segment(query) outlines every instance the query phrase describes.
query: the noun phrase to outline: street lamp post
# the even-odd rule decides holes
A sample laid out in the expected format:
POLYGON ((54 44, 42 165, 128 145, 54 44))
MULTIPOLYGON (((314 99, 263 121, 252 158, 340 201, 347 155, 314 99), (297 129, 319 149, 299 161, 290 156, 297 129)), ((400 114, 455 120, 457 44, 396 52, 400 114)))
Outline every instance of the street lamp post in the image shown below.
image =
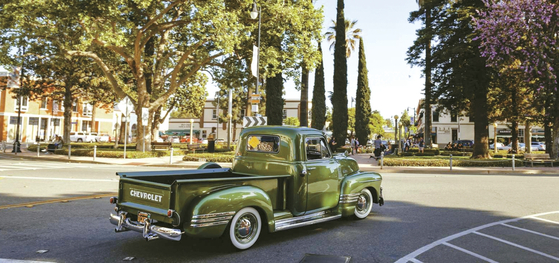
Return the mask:
MULTIPOLYGON (((394 116, 395 122, 395 142, 397 141, 398 143, 395 145, 398 145, 398 151, 399 153, 400 146, 399 146, 398 133, 398 115, 396 115, 394 116)), ((393 152, 396 153, 396 151, 393 152)))
MULTIPOLYGON (((257 48, 256 69, 256 79, 255 95, 259 95, 259 84, 260 80, 259 71, 260 50, 260 46, 261 24, 261 6, 257 6, 256 0, 254 0, 253 3, 253 8, 251 12, 250 13, 251 18, 254 19, 258 18, 258 29, 257 48)), ((258 113, 258 104, 254 104, 252 107, 252 111, 255 112, 255 116, 259 116, 258 113)), ((252 97, 251 100, 252 102, 252 97)))
POLYGON ((190 119, 190 140, 189 144, 192 145, 193 137, 193 125, 194 119, 190 119))
POLYGON ((497 144, 497 125, 496 120, 493 124, 494 130, 494 153, 496 154, 498 151, 497 146, 496 142, 497 144))
POLYGON ((23 80, 24 70, 24 64, 23 55, 25 51, 25 48, 23 48, 21 53, 22 57, 22 63, 20 75, 20 84, 17 101, 18 105, 18 114, 17 121, 16 136, 12 152, 15 153, 16 156, 18 152, 21 152, 20 145, 21 147, 20 140, 20 131, 21 121, 22 99, 23 80))

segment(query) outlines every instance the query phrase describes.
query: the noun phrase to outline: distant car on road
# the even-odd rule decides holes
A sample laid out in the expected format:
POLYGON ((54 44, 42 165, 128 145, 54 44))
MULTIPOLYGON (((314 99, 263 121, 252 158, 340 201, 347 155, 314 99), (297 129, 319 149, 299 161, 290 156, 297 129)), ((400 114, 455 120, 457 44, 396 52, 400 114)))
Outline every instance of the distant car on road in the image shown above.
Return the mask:
POLYGON ((546 146, 544 142, 531 142, 531 150, 534 151, 546 151, 546 146))
MULTIPOLYGON (((505 144, 497 142, 496 145, 497 145, 497 149, 499 149, 505 146, 503 145, 505 144)), ((488 147, 491 149, 495 149, 494 144, 492 144, 488 147)))
MULTIPOLYGON (((498 147, 498 150, 507 150, 507 151, 511 149, 512 149, 512 143, 509 143, 511 144, 502 147, 498 147)), ((519 145, 518 150, 523 151, 525 151, 525 144, 523 143, 519 143, 519 145)))

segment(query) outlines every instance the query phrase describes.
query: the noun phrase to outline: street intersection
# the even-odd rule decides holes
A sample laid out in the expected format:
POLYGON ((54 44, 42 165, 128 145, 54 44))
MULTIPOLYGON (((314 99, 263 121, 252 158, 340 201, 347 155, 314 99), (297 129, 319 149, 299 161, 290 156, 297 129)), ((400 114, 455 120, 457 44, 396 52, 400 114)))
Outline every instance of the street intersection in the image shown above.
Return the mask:
POLYGON ((556 188, 559 183, 559 176, 550 174, 514 175, 500 174, 443 174, 430 172, 416 173, 382 173, 386 204, 381 207, 375 206, 370 216, 361 221, 339 220, 297 229, 263 235, 253 248, 240 252, 231 249, 221 239, 199 240, 185 238, 181 243, 162 240, 146 242, 135 232, 115 233, 108 219, 109 213, 114 212, 107 199, 118 190, 118 178, 114 173, 122 171, 153 171, 185 168, 136 165, 55 162, 41 159, 0 158, 0 202, 0 262, 11 260, 63 262, 119 262, 127 258, 137 262, 299 262, 308 254, 351 257, 352 262, 558 262, 559 232, 559 192, 556 188))

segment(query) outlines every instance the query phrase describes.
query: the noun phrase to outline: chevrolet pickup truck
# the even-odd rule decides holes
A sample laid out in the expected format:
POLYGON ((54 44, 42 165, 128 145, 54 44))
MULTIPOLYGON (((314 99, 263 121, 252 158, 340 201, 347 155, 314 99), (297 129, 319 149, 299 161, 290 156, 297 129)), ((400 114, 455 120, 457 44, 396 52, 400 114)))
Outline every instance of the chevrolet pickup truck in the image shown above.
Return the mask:
POLYGON ((232 168, 221 168, 217 163, 206 163, 197 169, 153 172, 119 172, 119 195, 111 198, 110 202, 115 205, 116 214, 110 214, 110 222, 116 226, 115 232, 130 230, 141 232, 146 240, 163 239, 178 241, 184 236, 208 238, 223 237, 229 239, 232 245, 240 250, 250 248, 257 240, 262 231, 275 232, 347 217, 363 219, 369 215, 374 203, 382 206, 384 202, 381 185, 382 177, 377 173, 360 171, 357 162, 345 154, 334 155, 329 148, 324 134, 319 130, 300 127, 272 126, 245 128, 240 135, 232 168))

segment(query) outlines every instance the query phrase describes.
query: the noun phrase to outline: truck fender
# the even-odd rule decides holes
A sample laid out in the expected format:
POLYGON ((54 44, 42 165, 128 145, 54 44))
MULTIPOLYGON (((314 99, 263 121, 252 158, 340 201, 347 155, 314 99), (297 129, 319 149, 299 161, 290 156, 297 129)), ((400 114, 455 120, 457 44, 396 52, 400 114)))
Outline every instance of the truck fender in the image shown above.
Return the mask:
MULTIPOLYGON (((383 177, 379 174, 374 172, 367 172, 359 171, 347 176, 346 176, 342 182, 341 187, 341 192, 340 201, 352 194, 359 193, 362 189, 366 188, 370 190, 373 196, 373 203, 379 203, 380 191, 380 185, 383 177)), ((340 202, 340 206, 343 216, 348 216, 353 214, 353 210, 355 206, 355 203, 344 203, 340 202)))
MULTIPOLYGON (((207 230, 212 229, 211 234, 204 236, 211 237, 218 237, 222 235, 236 212, 246 207, 253 207, 259 212, 263 222, 267 224, 269 231, 273 224, 273 219, 274 221, 272 202, 266 192, 259 188, 252 186, 238 186, 214 192, 202 198, 192 209, 192 216, 209 215, 215 214, 226 215, 221 222, 224 224, 208 227, 207 230)), ((189 223, 184 227, 187 235, 193 224, 189 223)), ((193 220, 190 217, 188 221, 193 220)))

